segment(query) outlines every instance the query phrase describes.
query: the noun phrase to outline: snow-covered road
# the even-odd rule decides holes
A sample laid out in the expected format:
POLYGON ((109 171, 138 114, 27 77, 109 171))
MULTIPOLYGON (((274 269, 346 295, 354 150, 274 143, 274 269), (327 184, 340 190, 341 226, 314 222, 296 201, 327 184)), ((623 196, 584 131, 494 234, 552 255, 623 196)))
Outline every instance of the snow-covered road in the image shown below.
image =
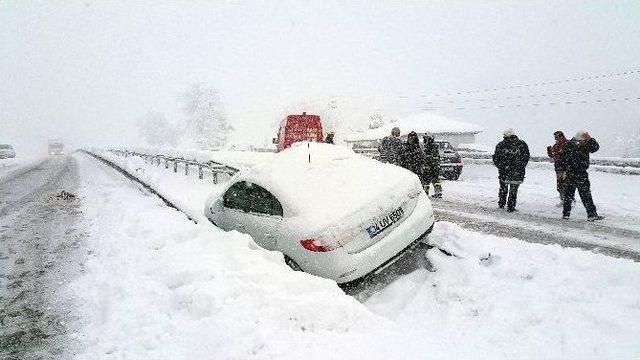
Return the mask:
POLYGON ((75 193, 79 184, 79 179, 76 161, 69 157, 56 157, 37 162, 2 178, 0 184, 0 359, 27 359, 58 358, 72 349, 73 344, 66 324, 77 317, 71 312, 75 305, 65 284, 79 274, 83 255, 78 250, 84 235, 77 225, 81 222, 78 199, 57 197, 62 190, 75 193))
POLYGON ((480 232, 508 237, 515 237, 526 241, 546 244, 555 243, 570 247, 576 247, 606 254, 640 260, 640 190, 640 176, 594 172, 590 174, 594 198, 600 214, 607 216, 604 221, 592 223, 586 221, 586 214, 577 194, 571 220, 562 220, 561 215, 562 209, 557 207, 558 197, 555 187, 555 174, 549 164, 538 164, 534 163, 527 167, 527 176, 519 191, 517 213, 509 213, 497 208, 497 193, 498 189, 497 170, 493 165, 477 164, 466 165, 459 181, 444 181, 445 193, 444 199, 435 199, 433 203, 436 210, 438 219, 457 223, 480 232))

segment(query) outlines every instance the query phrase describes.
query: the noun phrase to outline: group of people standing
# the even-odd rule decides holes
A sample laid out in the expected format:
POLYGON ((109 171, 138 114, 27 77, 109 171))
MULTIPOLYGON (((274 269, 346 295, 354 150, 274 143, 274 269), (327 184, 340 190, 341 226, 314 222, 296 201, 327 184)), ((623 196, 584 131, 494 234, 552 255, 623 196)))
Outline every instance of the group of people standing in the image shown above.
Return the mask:
POLYGON ((587 171, 590 163, 590 154, 599 150, 599 143, 585 131, 579 131, 572 140, 567 140, 562 130, 554 132, 555 143, 547 148, 548 155, 552 159, 556 173, 557 187, 562 205, 563 209, 563 218, 567 220, 570 216, 571 209, 576 190, 578 191, 582 202, 587 212, 588 220, 593 221, 605 218, 598 214, 592 198, 589 179, 587 171))
POLYGON ((438 144, 434 142, 434 136, 429 133, 424 133, 422 145, 417 133, 413 131, 408 134, 406 142, 403 142, 400 138, 400 128, 394 127, 391 132, 391 135, 383 138, 378 148, 381 161, 389 163, 403 167, 413 172, 418 176, 427 195, 429 194, 430 185, 434 187, 434 193, 432 197, 438 198, 442 197, 442 186, 439 179, 440 171, 440 157, 438 144))
MULTIPOLYGON (((569 219, 576 189, 585 207, 589 221, 601 220, 604 218, 598 214, 592 198, 587 170, 590 162, 590 153, 596 152, 599 148, 598 142, 585 131, 579 131, 572 140, 567 140, 562 131, 556 131, 554 135, 555 143, 547 148, 547 153, 553 162, 556 173, 557 187, 563 209, 563 219, 569 219)), ((508 212, 516 211, 517 195, 518 189, 524 180, 526 166, 530 158, 528 146, 524 141, 518 138, 513 129, 506 129, 503 134, 503 140, 497 144, 493 157, 493 162, 498 169, 498 174, 500 185, 498 200, 499 208, 507 207, 508 212)))
MULTIPOLYGON (((576 190, 577 190, 585 207, 589 221, 601 220, 604 218, 598 214, 592 198, 587 170, 589 168, 590 154, 599 150, 599 143, 585 131, 579 131, 572 140, 567 139, 562 131, 556 131, 554 135, 555 143, 547 148, 548 155, 554 163, 556 173, 557 187, 563 209, 562 218, 569 219, 576 190)), ((432 184, 434 190, 433 197, 440 198, 442 194, 442 186, 439 179, 440 171, 440 159, 439 148, 432 134, 425 133, 421 144, 417 133, 412 131, 407 136, 406 143, 400 139, 400 128, 394 127, 390 135, 383 138, 378 148, 381 161, 403 167, 417 174, 427 195, 432 184)), ((525 179, 525 171, 530 158, 529 148, 525 141, 519 139, 514 130, 510 128, 503 131, 503 140, 496 145, 492 160, 498 170, 499 185, 498 200, 498 208, 506 208, 508 212, 516 211, 518 189, 525 179)))

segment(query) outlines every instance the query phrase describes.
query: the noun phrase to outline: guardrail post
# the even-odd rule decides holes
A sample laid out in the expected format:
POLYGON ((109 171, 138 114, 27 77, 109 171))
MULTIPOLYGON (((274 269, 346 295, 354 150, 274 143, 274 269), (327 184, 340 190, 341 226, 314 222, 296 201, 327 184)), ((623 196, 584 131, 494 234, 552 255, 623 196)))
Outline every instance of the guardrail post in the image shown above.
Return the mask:
POLYGON ((159 156, 158 155, 157 160, 157 164, 159 167, 161 160, 159 156))
POLYGON ((213 174, 213 183, 216 184, 218 183, 218 173, 214 171, 212 174, 213 174))
POLYGON ((201 166, 199 166, 199 179, 203 179, 203 167, 201 166))
POLYGON ((189 175, 189 163, 187 162, 185 162, 185 175, 189 175))
POLYGON ((169 163, 168 159, 165 158, 165 169, 168 169, 169 165, 169 163))
POLYGON ((174 173, 177 173, 177 166, 178 162, 174 160, 174 173))

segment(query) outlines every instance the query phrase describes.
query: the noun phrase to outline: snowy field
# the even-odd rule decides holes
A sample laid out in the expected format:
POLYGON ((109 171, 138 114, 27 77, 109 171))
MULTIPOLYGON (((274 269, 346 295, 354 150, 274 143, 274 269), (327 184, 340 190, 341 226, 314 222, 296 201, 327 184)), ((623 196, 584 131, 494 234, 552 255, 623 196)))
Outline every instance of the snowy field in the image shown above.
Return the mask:
MULTIPOLYGON (((153 196, 142 196, 137 188, 126 183, 119 174, 84 156, 76 156, 80 162, 87 227, 91 234, 89 257, 85 275, 74 284, 87 316, 84 359, 148 358, 161 359, 274 359, 341 359, 346 358, 399 359, 533 359, 631 359, 640 352, 640 265, 632 261, 554 245, 540 245, 468 231, 452 223, 438 222, 428 240, 456 255, 450 257, 433 248, 426 253, 434 271, 420 269, 399 278, 361 303, 344 294, 333 282, 288 270, 280 254, 259 249, 247 235, 219 230, 205 221, 195 224, 153 196)), ((134 157, 126 160, 109 155, 112 159, 194 214, 202 213, 204 196, 220 189, 216 184, 154 166, 134 157)), ((488 168, 467 166, 461 183, 446 182, 446 196, 462 196, 472 190, 471 175, 488 183, 495 180, 488 168)), ((496 195, 482 188, 476 194, 493 202, 496 195)), ((549 201, 553 211, 553 190, 530 210, 549 201)), ((523 185, 521 209, 525 212, 528 196, 523 185)), ((538 188, 545 188, 541 171, 538 188)), ((527 181, 536 184, 530 171, 527 181)))
MULTIPOLYGON (((640 176, 616 174, 590 171, 590 179, 593 198, 599 214, 607 217, 602 223, 633 230, 640 230, 640 176)), ((562 209, 555 206, 560 203, 556 187, 555 173, 551 164, 537 163, 530 163, 527 168, 525 182, 519 187, 517 208, 521 213, 525 213, 554 218, 562 218, 562 209)), ((445 199, 467 204, 471 204, 495 208, 497 204, 498 187, 497 170, 493 165, 485 164, 465 164, 461 177, 458 181, 449 181, 444 183, 444 194, 445 199)), ((570 221, 585 221, 586 213, 576 190, 576 198, 577 202, 573 207, 570 221)))

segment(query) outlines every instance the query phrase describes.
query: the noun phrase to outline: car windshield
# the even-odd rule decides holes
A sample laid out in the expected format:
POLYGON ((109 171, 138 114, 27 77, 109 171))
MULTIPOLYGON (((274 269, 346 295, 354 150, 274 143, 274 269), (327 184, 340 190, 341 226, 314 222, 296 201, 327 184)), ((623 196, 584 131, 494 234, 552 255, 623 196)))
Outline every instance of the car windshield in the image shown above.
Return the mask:
POLYGON ((12 146, 7 144, 0 144, 0 149, 12 149, 12 146))
POLYGON ((452 150, 453 148, 450 143, 446 142, 437 142, 440 149, 443 149, 452 150))

